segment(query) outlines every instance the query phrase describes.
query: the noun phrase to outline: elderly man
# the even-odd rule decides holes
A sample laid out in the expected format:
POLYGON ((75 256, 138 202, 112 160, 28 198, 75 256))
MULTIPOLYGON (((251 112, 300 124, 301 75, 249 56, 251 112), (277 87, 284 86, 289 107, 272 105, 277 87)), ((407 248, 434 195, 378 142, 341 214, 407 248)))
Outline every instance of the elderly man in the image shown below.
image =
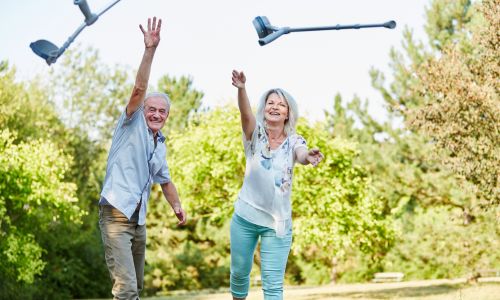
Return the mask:
POLYGON ((100 207, 99 223, 105 251, 105 258, 113 284, 112 293, 115 299, 138 299, 143 286, 146 238, 145 220, 148 200, 152 184, 159 183, 165 197, 173 209, 181 225, 186 224, 186 215, 181 206, 176 188, 171 180, 166 159, 165 137, 160 131, 169 115, 170 101, 167 95, 162 93, 151 93, 146 95, 153 57, 160 40, 161 19, 148 19, 147 31, 140 24, 139 26, 144 36, 145 49, 130 99, 116 126, 107 163, 106 175, 99 203, 100 207))

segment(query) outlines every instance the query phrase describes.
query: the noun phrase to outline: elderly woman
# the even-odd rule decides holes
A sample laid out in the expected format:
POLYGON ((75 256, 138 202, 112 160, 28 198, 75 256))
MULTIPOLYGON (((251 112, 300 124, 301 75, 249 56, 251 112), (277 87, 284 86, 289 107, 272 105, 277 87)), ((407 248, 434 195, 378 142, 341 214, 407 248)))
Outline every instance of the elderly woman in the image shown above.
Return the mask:
POLYGON ((238 103, 241 116, 246 164, 246 172, 242 188, 235 204, 235 211, 232 219, 230 232, 231 244, 231 272, 230 283, 233 299, 245 299, 248 293, 253 257, 259 237, 261 238, 261 264, 263 292, 266 300, 283 298, 283 278, 292 240, 291 206, 290 201, 294 163, 298 162, 304 165, 311 164, 315 166, 322 160, 323 156, 318 149, 308 150, 305 140, 294 131, 298 117, 297 105, 292 97, 282 89, 272 89, 266 92, 260 101, 256 118, 252 112, 245 87, 246 78, 243 72, 232 71, 232 85, 238 88, 238 103))

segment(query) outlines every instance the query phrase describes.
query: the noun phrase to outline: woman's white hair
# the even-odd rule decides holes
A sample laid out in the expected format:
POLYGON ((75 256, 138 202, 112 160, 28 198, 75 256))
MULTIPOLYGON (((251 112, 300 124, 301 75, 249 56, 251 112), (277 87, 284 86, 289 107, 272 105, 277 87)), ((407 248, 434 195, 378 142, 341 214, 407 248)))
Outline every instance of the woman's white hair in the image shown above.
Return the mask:
POLYGON ((145 97, 144 104, 150 98, 154 97, 158 97, 163 99, 166 101, 167 107, 167 111, 169 111, 171 106, 171 101, 169 97, 166 93, 158 92, 149 92, 145 97))
POLYGON ((298 107, 293 97, 289 93, 284 90, 280 88, 276 88, 268 90, 264 93, 260 100, 256 115, 256 119, 263 124, 266 125, 265 116, 265 108, 268 97, 272 94, 276 94, 282 99, 286 101, 288 105, 288 118, 285 122, 284 130, 287 135, 293 134, 296 130, 296 126, 298 118, 298 107))

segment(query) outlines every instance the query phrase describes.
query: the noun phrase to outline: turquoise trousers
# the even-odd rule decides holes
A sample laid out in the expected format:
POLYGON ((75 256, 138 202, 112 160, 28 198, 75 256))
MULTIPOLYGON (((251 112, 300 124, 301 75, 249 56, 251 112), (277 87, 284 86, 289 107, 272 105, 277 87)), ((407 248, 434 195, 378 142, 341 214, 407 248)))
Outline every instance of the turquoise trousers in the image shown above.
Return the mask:
POLYGON ((285 237, 281 238, 276 237, 275 230, 262 226, 256 225, 234 214, 231 223, 230 231, 231 247, 231 265, 230 286, 232 295, 237 298, 245 298, 248 294, 250 279, 250 274, 253 262, 253 257, 259 238, 261 239, 260 251, 261 257, 261 270, 262 286, 265 300, 279 300, 283 299, 283 283, 286 265, 292 241, 292 231, 290 230, 285 237))

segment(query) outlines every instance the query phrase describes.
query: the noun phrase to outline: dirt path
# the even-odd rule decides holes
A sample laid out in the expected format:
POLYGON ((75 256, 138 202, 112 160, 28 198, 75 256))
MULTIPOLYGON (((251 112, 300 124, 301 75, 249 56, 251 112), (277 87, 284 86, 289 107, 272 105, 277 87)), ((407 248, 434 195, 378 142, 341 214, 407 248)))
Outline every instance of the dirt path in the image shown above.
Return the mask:
MULTIPOLYGON (((369 299, 396 299, 400 300, 407 299, 415 300, 419 299, 432 300, 500 300, 500 278, 491 278, 493 279, 483 280, 479 285, 465 285, 465 279, 447 279, 414 281, 391 283, 371 283, 330 285, 311 287, 293 287, 289 286, 285 287, 284 299, 297 300, 350 300, 354 299, 358 300, 369 299)), ((229 292, 226 293, 221 293, 174 296, 157 298, 150 299, 165 300, 231 300, 229 292)), ((259 300, 263 299, 262 292, 260 288, 252 288, 246 300, 259 300)))

